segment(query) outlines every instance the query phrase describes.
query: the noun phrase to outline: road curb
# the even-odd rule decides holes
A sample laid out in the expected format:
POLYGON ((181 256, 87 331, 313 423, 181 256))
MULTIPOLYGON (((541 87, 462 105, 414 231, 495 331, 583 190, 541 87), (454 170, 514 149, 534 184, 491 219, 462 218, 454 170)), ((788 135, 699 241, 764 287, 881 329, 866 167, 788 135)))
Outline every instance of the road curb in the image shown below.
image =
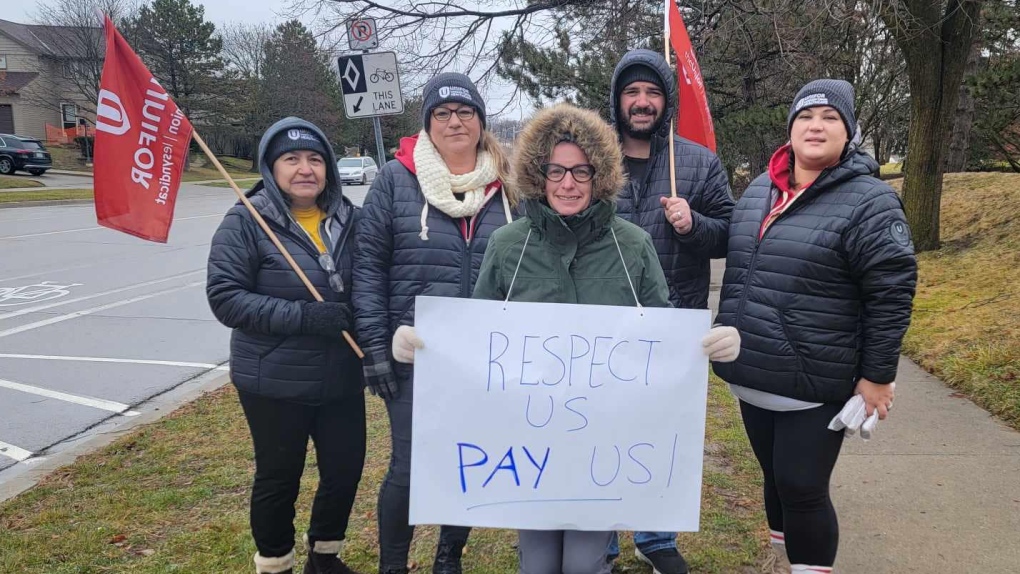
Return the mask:
POLYGON ((136 430, 140 427, 157 421, 205 394, 221 387, 229 382, 229 373, 216 369, 211 369, 181 383, 174 387, 139 404, 132 409, 142 414, 132 417, 116 415, 74 436, 48 448, 39 456, 31 458, 0 473, 0 504, 32 488, 43 478, 58 469, 72 463, 79 457, 97 450, 136 430))
POLYGON ((42 206, 69 205, 82 205, 94 203, 94 199, 74 199, 72 200, 51 200, 27 201, 0 203, 0 209, 20 208, 42 206))

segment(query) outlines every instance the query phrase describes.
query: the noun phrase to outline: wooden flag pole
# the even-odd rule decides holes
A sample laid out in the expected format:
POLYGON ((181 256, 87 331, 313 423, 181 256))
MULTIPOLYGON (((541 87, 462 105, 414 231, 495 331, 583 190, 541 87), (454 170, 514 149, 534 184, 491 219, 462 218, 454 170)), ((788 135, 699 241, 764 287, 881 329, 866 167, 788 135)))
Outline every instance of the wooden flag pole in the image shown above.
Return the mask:
MULTIPOLYGON (((670 123, 670 131, 668 139, 669 145, 669 155, 671 194, 672 199, 677 197, 675 160, 675 147, 674 136, 676 132, 675 121, 675 117, 679 115, 679 95, 678 93, 677 104, 677 109, 670 123)), ((672 0, 666 0, 664 15, 664 55, 667 66, 670 66, 670 40, 669 17, 669 2, 672 0)), ((679 82, 677 88, 679 91, 679 82)))
MULTIPOLYGON (((206 144, 197 132, 193 131, 192 136, 195 141, 221 174, 227 181, 239 199, 246 207, 304 284, 316 301, 323 303, 324 299, 271 229, 263 218, 254 207, 206 144)), ((364 359, 364 353, 347 331, 342 331, 342 335, 359 358, 364 359)))

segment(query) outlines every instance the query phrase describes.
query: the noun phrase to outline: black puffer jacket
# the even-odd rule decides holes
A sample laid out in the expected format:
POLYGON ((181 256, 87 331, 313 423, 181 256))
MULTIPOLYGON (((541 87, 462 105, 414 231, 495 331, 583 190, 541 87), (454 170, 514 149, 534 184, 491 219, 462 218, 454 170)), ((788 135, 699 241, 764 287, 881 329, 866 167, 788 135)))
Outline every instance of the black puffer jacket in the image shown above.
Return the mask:
MULTIPOLYGON (((475 217, 472 240, 466 241, 462 230, 471 222, 463 218, 454 218, 431 206, 427 214, 427 240, 421 237, 423 229, 421 218, 426 202, 414 171, 413 151, 418 136, 402 139, 399 153, 380 170, 367 196, 361 213, 353 283, 353 296, 359 341, 365 352, 367 365, 390 360, 391 338, 399 325, 414 325, 414 300, 417 295, 471 298, 489 238, 496 229, 508 223, 502 189, 496 192, 475 217)), ((412 372, 411 365, 395 364, 397 375, 408 379, 412 372)))
POLYGON ((642 227, 651 235, 670 288, 670 303, 676 307, 700 309, 707 308, 710 276, 710 259, 725 257, 728 225, 734 203, 726 173, 717 156, 705 147, 674 135, 674 148, 677 196, 686 199, 692 210, 693 230, 685 236, 678 235, 664 216, 659 197, 670 197, 669 150, 670 123, 677 105, 677 81, 662 56, 649 50, 634 50, 621 60, 614 74, 611 93, 611 119, 619 132, 617 82, 622 72, 632 65, 643 64, 658 72, 667 91, 667 102, 662 127, 653 138, 647 171, 642 181, 630 180, 619 196, 617 211, 619 216, 642 227))
MULTIPOLYGON (((308 404, 318 404, 363 392, 361 363, 344 339, 302 334, 302 302, 315 300, 245 207, 239 203, 230 209, 212 239, 208 265, 207 297, 214 315, 225 325, 232 328, 230 370, 232 382, 241 390, 270 397, 308 404)), ((262 180, 246 194, 326 301, 349 302, 356 209, 341 193, 335 155, 330 147, 330 157, 326 158, 328 183, 318 202, 328 216, 323 222, 322 237, 347 288, 341 294, 329 288, 328 275, 318 264, 318 250, 292 217, 282 194, 274 182, 271 166, 260 160, 262 180)), ((300 127, 314 131, 325 141, 329 140, 314 125, 296 118, 287 118, 271 126, 262 138, 258 154, 263 159, 267 143, 277 132, 300 127)))
MULTIPOLYGON (((762 222, 772 207, 777 192, 768 172, 757 178, 738 201, 730 227, 729 251, 717 322, 736 327, 741 333, 742 349, 735 363, 713 363, 716 374, 731 383, 805 401, 842 402, 850 397, 859 378, 885 384, 895 380, 902 338, 909 324, 917 273, 914 251, 900 199, 888 185, 870 175, 878 168, 873 158, 852 151, 837 167, 826 169, 758 239, 762 222)), ((789 162, 783 148, 772 160, 773 172, 789 162)))

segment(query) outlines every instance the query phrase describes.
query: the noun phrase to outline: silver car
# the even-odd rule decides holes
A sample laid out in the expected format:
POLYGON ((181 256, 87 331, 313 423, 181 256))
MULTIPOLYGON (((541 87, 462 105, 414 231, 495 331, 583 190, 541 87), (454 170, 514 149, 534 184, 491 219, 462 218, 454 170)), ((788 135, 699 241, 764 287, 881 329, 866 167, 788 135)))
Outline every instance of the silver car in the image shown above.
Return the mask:
POLYGON ((370 157, 346 157, 339 160, 337 164, 342 184, 355 184, 366 185, 374 181, 378 171, 377 163, 370 157))

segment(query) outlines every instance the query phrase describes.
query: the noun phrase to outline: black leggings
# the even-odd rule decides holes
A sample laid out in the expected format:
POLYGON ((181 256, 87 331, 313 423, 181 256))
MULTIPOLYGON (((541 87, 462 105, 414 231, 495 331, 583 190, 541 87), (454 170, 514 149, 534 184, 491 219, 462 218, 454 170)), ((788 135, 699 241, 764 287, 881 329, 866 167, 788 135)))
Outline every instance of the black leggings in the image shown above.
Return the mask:
POLYGON ((307 406, 239 391, 240 401, 250 429, 254 445, 256 468, 251 498, 250 517, 252 534, 258 551, 264 557, 279 557, 287 555, 293 548, 295 540, 295 506, 305 462, 309 437, 313 439, 320 478, 313 503, 308 534, 310 542, 344 540, 349 518, 362 472, 366 450, 365 402, 362 394, 319 406, 307 406))
POLYGON ((832 403, 808 410, 783 412, 764 410, 740 400, 742 417, 751 445, 763 471, 766 514, 770 529, 784 532, 787 550, 791 563, 819 566, 833 566, 837 552, 839 532, 837 517, 829 495, 830 478, 842 445, 844 433, 827 430, 827 425, 844 405, 832 403))
MULTIPOLYGON (((409 524, 409 500, 412 418, 412 406, 413 384, 409 373, 398 377, 399 396, 386 404, 390 422, 392 447, 390 464, 379 493, 377 510, 380 550, 380 571, 405 569, 415 527, 409 524)), ((441 526, 439 545, 463 546, 469 537, 470 527, 441 526)))

